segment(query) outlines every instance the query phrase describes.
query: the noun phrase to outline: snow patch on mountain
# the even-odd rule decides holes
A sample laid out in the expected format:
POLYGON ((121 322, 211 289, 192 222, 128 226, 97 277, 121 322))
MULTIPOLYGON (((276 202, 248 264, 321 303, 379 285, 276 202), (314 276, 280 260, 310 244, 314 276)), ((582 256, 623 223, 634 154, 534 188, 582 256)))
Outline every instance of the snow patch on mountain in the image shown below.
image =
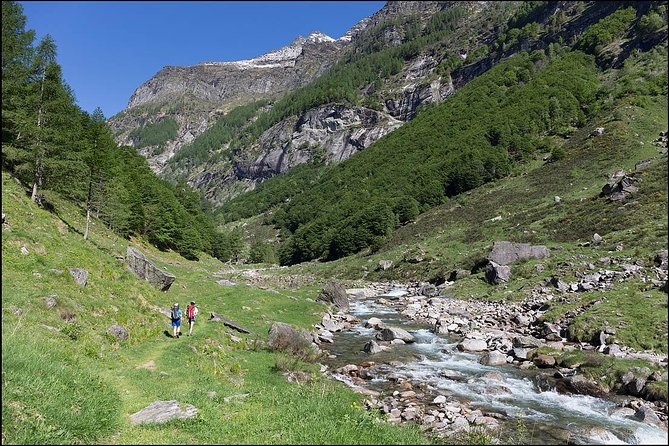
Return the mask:
POLYGON ((303 46, 307 43, 314 44, 334 42, 334 39, 321 32, 312 32, 306 38, 299 36, 292 42, 288 45, 279 49, 269 52, 255 58, 238 61, 228 62, 205 62, 199 65, 210 66, 228 66, 242 70, 254 68, 262 68, 291 67, 295 66, 296 59, 302 54, 303 46))

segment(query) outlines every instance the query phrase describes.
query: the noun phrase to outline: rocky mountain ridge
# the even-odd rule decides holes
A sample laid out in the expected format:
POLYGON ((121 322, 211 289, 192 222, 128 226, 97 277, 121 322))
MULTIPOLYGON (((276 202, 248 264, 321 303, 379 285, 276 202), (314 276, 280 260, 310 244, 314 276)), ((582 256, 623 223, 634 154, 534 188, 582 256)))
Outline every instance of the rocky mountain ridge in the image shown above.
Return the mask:
MULTIPOLYGON (((312 147, 336 140, 340 142, 331 147, 324 147, 327 153, 326 162, 339 161, 366 147, 413 116, 417 105, 445 95, 436 93, 441 84, 433 84, 429 92, 422 89, 418 94, 407 93, 407 99, 392 102, 383 110, 363 110, 359 107, 349 108, 345 114, 353 114, 375 116, 373 124, 366 122, 364 136, 359 129, 352 140, 346 141, 341 130, 354 124, 341 121, 329 130, 335 133, 326 137, 313 137, 314 131, 322 133, 322 123, 313 128, 309 126, 323 111, 322 107, 306 113, 310 116, 295 132, 305 134, 287 139, 277 138, 276 132, 283 128, 283 135, 288 123, 277 124, 253 144, 234 167, 234 173, 215 172, 222 166, 172 166, 167 163, 181 148, 189 144, 227 112, 236 106, 259 98, 274 98, 308 83, 325 72, 364 31, 408 15, 416 15, 423 24, 436 12, 445 7, 450 2, 390 2, 374 14, 362 20, 337 40, 319 32, 314 32, 305 37, 299 36, 287 46, 251 59, 231 62, 205 62, 189 67, 167 66, 138 88, 131 97, 127 109, 112 118, 110 122, 119 143, 137 147, 138 141, 133 137, 132 130, 155 124, 171 116, 179 124, 176 136, 159 149, 153 146, 138 148, 138 152, 147 159, 153 171, 167 178, 184 178, 210 196, 217 196, 216 203, 230 196, 230 190, 239 190, 236 183, 244 179, 252 179, 254 184, 274 174, 281 173, 312 158, 307 154, 293 155, 278 163, 271 161, 295 142, 306 142, 312 147), (213 178, 224 178, 236 184, 210 183, 213 178), (270 147, 267 142, 272 140, 278 143, 270 147), (257 153, 260 147, 265 153, 257 153), (255 171, 261 175, 253 177, 255 171)), ((385 32, 384 41, 391 46, 402 42, 402 28, 392 23, 385 32)), ((302 120, 307 115, 288 119, 294 122, 302 120)))

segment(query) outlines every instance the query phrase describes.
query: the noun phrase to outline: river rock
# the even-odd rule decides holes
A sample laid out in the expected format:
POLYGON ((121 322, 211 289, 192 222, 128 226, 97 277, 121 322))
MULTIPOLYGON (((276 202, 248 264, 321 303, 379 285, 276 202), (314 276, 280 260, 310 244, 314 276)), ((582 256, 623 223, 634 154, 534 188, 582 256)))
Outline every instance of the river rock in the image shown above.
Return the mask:
POLYGON ((415 338, 409 333, 405 330, 398 327, 386 327, 379 332, 376 336, 377 340, 387 341, 391 341, 395 339, 400 339, 407 343, 415 342, 415 338))
POLYGON ((506 364, 506 354, 500 352, 496 350, 488 352, 485 352, 480 359, 479 362, 484 365, 494 366, 506 364))
POLYGON ((629 394, 635 396, 640 396, 644 387, 646 383, 646 378, 642 377, 635 377, 629 382, 625 385, 625 391, 629 394))
POLYGON ((368 341, 363 347, 363 351, 364 351, 369 354, 374 354, 380 352, 384 350, 373 340, 368 341))
POLYGON ((142 279, 147 281, 162 291, 167 291, 175 280, 175 276, 160 269, 157 266, 147 259, 145 255, 139 251, 131 247, 128 247, 126 253, 126 260, 129 270, 142 279))
POLYGON ((531 336, 518 336, 513 338, 512 342, 514 347, 529 348, 538 348, 544 343, 540 340, 531 336))
POLYGON ((340 311, 345 312, 349 311, 349 305, 348 296, 345 289, 342 286, 335 282, 328 282, 318 296, 317 301, 324 302, 329 305, 332 305, 340 311))
POLYGON ((435 285, 431 284, 424 284, 419 291, 419 294, 423 296, 430 297, 434 297, 439 295, 439 291, 435 285))
POLYGON ((654 425, 660 427, 664 427, 662 422, 656 414, 650 407, 646 406, 641 406, 634 415, 634 417, 647 424, 654 425))
POLYGON ((367 328, 373 328, 377 330, 380 330, 384 328, 384 323, 381 319, 374 317, 371 318, 365 322, 364 326, 367 328))
POLYGON ((601 397, 606 393, 596 382, 592 381, 581 375, 577 375, 562 380, 562 385, 557 389, 571 393, 582 394, 597 397, 601 397))
POLYGON ((540 368, 547 368, 555 366, 556 361, 554 357, 550 355, 538 355, 533 361, 536 366, 540 368))
POLYGON ((613 434, 607 430, 598 426, 589 428, 584 434, 574 434, 570 435, 569 440, 567 444, 579 445, 596 444, 619 444, 620 440, 613 434))
POLYGON ((492 250, 488 256, 488 260, 499 265, 508 265, 520 261, 531 259, 538 259, 550 257, 550 252, 547 247, 542 245, 532 246, 526 243, 514 243, 507 241, 495 241, 492 250))
POLYGON ((522 360, 526 360, 528 359, 529 349, 525 348, 517 347, 518 348, 514 348, 509 352, 516 358, 522 360))
POLYGON ((163 423, 175 419, 188 419, 197 416, 197 408, 191 405, 187 405, 182 409, 177 401, 172 400, 170 401, 157 401, 130 416, 131 422, 134 425, 148 423, 163 423))
POLYGON ((458 431, 469 431, 470 429, 470 425, 468 421, 464 417, 460 416, 456 418, 451 426, 453 430, 453 431, 457 432, 458 431))
POLYGON ((446 402, 447 400, 445 396, 443 395, 438 395, 438 396, 434 398, 433 403, 436 404, 442 404, 446 402))
POLYGON ((466 339, 457 345, 458 350, 463 351, 477 352, 481 351, 485 351, 487 348, 487 344, 485 340, 479 339, 466 339))
POLYGON ((503 377, 500 372, 493 371, 489 371, 491 372, 486 372, 482 377, 483 379, 490 380, 499 381, 503 381, 503 377))

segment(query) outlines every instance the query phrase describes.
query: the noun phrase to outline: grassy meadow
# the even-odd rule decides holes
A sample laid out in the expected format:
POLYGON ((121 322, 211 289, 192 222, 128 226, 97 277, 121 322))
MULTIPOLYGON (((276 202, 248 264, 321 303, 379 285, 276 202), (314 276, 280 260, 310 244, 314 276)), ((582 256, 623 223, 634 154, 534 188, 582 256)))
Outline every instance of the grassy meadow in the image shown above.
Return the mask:
POLYGON ((325 443, 425 444, 431 441, 414 428, 406 428, 380 422, 380 416, 361 409, 362 397, 340 383, 322 378, 317 364, 294 363, 262 346, 273 320, 308 328, 318 321, 327 307, 314 301, 320 288, 313 286, 295 290, 266 290, 240 285, 226 288, 215 283, 224 264, 209 257, 193 263, 177 255, 119 239, 99 224, 95 225, 89 242, 83 242, 84 217, 77 208, 53 194, 48 197, 55 208, 55 215, 32 205, 21 186, 3 172, 2 210, 7 216, 7 225, 3 225, 2 264, 3 443, 26 444, 98 443, 105 444, 154 443, 306 444, 325 443), (161 268, 176 275, 176 280, 168 292, 160 292, 134 276, 120 259, 129 243, 135 244, 161 268), (199 414, 195 419, 170 422, 166 424, 131 426, 129 416, 157 400, 173 400, 196 406, 199 414), (159 312, 178 302, 184 307, 191 300, 195 300, 201 308, 192 337, 171 338, 169 319, 159 312), (207 319, 212 310, 251 330, 252 334, 233 333, 242 340, 234 343, 229 327, 207 319), (285 365, 311 373, 311 383, 289 383, 282 374, 285 365), (67 270, 81 267, 89 272, 87 285, 80 289, 67 270), (129 333, 128 341, 119 342, 105 332, 112 324, 122 325, 129 333), (48 296, 57 302, 51 309, 46 305, 48 296))

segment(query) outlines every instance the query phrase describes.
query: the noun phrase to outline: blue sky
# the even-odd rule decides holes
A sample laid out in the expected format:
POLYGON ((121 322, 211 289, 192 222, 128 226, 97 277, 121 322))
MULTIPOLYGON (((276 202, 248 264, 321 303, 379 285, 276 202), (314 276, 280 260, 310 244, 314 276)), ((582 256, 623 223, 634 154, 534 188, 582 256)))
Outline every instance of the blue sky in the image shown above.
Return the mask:
POLYGON ((334 38, 338 38, 357 22, 379 10, 385 2, 344 2, 340 1, 278 2, 124 1, 99 1, 39 2, 21 2, 28 20, 26 28, 36 30, 37 40, 48 33, 53 36, 58 47, 58 61, 62 67, 66 82, 73 88, 79 104, 84 110, 91 112, 99 105, 108 118, 125 108, 130 97, 137 87, 166 65, 192 65, 205 61, 231 61, 251 58, 288 44, 298 35, 306 36, 313 31, 320 31, 334 38))

